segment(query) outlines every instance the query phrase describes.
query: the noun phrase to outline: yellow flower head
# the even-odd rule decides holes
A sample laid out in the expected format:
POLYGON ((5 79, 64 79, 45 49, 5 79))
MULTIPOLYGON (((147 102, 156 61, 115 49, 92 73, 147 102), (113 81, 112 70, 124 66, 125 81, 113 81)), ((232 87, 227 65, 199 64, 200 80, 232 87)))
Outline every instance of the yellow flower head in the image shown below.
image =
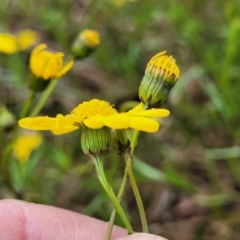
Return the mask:
POLYGON ((133 109, 127 112, 123 113, 118 113, 116 109, 111 106, 108 102, 96 99, 95 99, 81 103, 71 111, 71 113, 65 116, 59 114, 54 118, 46 116, 30 118, 24 118, 19 121, 19 126, 27 129, 38 130, 49 130, 56 134, 64 134, 78 129, 85 126, 91 129, 99 129, 104 127, 104 126, 115 129, 126 129, 131 128, 142 131, 149 132, 154 132, 158 131, 159 127, 159 123, 151 118, 158 117, 166 117, 171 113, 165 109, 160 109, 142 110, 143 106, 141 103, 133 109))
POLYGON ((166 51, 162 51, 164 52, 161 52, 152 57, 148 63, 146 68, 145 73, 146 74, 153 76, 164 81, 164 80, 168 82, 174 82, 174 83, 178 80, 180 72, 178 67, 175 62, 175 59, 171 56, 169 56, 165 55, 166 51))
POLYGON ((41 135, 36 133, 34 134, 26 134, 18 137, 13 146, 13 152, 16 158, 22 163, 24 163, 28 161, 30 156, 34 149, 35 150, 41 144, 43 140, 41 135))
POLYGON ((34 31, 30 30, 22 30, 24 31, 20 31, 17 36, 18 40, 18 44, 19 50, 24 50, 28 49, 38 42, 40 38, 38 33, 34 31))
POLYGON ((23 30, 16 35, 5 33, 0 33, 0 52, 4 53, 5 54, 11 54, 15 53, 19 51, 27 50, 28 49, 35 44, 39 40, 39 36, 35 31, 27 30, 23 30))
POLYGON ((79 39, 84 42, 87 46, 91 48, 95 48, 99 45, 100 41, 100 37, 98 32, 93 30, 86 29, 82 31, 79 35, 79 39))
POLYGON ((134 2, 137 0, 114 0, 112 3, 117 7, 121 7, 128 2, 134 2))
POLYGON ((44 80, 49 80, 55 78, 59 78, 72 68, 74 62, 71 60, 67 63, 64 65, 63 61, 64 53, 60 52, 53 52, 46 49, 48 45, 42 44, 41 44, 36 47, 33 50, 31 54, 30 61, 30 68, 32 72, 35 76, 44 80))
POLYGON ((93 30, 85 29, 78 35, 77 39, 73 43, 71 51, 75 59, 80 59, 86 57, 92 53, 98 46, 100 42, 100 37, 98 32, 93 30))
POLYGON ((171 56, 165 55, 166 51, 164 51, 159 53, 152 57, 147 65, 144 76, 140 85, 139 90, 139 96, 142 102, 146 108, 158 107, 166 100, 169 93, 171 89, 175 84, 179 77, 180 72, 178 67, 175 62, 175 59, 171 56))

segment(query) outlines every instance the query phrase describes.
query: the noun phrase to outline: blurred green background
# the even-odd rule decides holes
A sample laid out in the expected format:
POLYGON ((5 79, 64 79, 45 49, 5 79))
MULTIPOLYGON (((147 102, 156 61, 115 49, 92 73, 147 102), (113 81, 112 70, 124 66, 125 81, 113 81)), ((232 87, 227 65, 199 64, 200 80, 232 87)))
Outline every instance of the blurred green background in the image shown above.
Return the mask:
MULTIPOLYGON (((58 113, 66 114, 80 102, 94 98, 104 99, 113 103, 119 110, 124 102, 138 99, 137 91, 147 63, 152 56, 166 49, 168 54, 173 55, 181 71, 180 78, 163 107, 171 110, 171 116, 162 120, 160 132, 152 134, 141 134, 134 162, 135 172, 146 209, 151 232, 173 240, 197 240, 204 239, 209 240, 240 239, 240 130, 239 126, 240 114, 239 108, 240 102, 240 4, 239 0, 224 1, 172 0, 167 1, 151 0, 126 1, 114 0, 93 1, 89 0, 44 0, 40 1, 20 0, 1 0, 0 5, 0 31, 14 33, 26 28, 37 31, 41 36, 41 41, 47 43, 51 48, 68 53, 75 36, 85 28, 98 30, 102 39, 98 50, 85 60, 76 62, 73 69, 62 78, 40 114, 54 116, 58 113)), ((81 152, 79 132, 56 137, 47 132, 43 133, 45 141, 32 155, 28 163, 22 166, 13 160, 9 168, 9 184, 4 183, 2 171, 0 178, 0 198, 17 198, 57 206, 99 218, 108 221, 112 208, 96 177, 91 160, 81 152)), ((7 56, 0 54, 0 103, 17 116, 29 92, 26 83, 28 77, 27 57, 17 54, 7 56)), ((124 167, 123 160, 112 152, 105 160, 106 171, 109 180, 115 189, 119 187, 124 167)), ((142 231, 137 208, 131 188, 128 186, 124 195, 123 204, 136 231, 142 231)), ((12 128, 1 129, 0 155, 12 135, 12 128)), ((121 221, 117 218, 117 224, 122 225, 121 221)))

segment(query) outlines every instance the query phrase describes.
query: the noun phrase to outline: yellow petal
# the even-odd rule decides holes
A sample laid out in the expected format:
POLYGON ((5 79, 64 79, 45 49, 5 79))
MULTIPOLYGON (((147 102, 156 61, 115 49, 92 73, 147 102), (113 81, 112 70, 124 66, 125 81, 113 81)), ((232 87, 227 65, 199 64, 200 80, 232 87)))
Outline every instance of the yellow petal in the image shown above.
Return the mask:
POLYGON ((170 113, 170 111, 166 109, 156 109, 152 108, 154 109, 145 110, 134 113, 131 112, 130 115, 133 116, 138 116, 153 117, 167 117, 170 113))
POLYGON ((140 103, 138 105, 128 112, 131 113, 138 112, 142 110, 143 110, 143 105, 144 104, 140 103))
POLYGON ((129 116, 128 116, 125 114, 114 114, 116 115, 109 116, 105 116, 104 119, 104 125, 111 128, 118 129, 124 129, 129 128, 130 124, 130 120, 129 116))
POLYGON ((132 128, 140 131, 149 132, 154 132, 158 131, 159 127, 159 123, 156 121, 150 118, 142 117, 133 117, 131 118, 130 127, 132 128))
POLYGON ((51 130, 53 134, 58 135, 60 135, 68 133, 76 130, 80 128, 79 127, 71 125, 72 126, 66 126, 63 128, 55 128, 51 130))
POLYGON ((51 118, 46 116, 44 117, 26 118, 21 119, 18 123, 20 127, 33 130, 50 130, 55 127, 58 121, 56 118, 51 118))
POLYGON ((59 72, 56 77, 57 78, 61 77, 62 76, 71 69, 74 63, 73 59, 72 61, 71 59, 67 64, 66 63, 64 67, 63 65, 63 67, 59 72))
POLYGON ((103 121, 103 117, 99 115, 96 116, 92 117, 91 117, 87 119, 86 118, 83 122, 85 126, 86 125, 89 128, 94 129, 98 129, 103 127, 104 125, 103 121))
POLYGON ((31 54, 31 57, 33 57, 43 50, 44 49, 48 48, 47 47, 47 45, 45 44, 39 44, 38 46, 34 48, 31 54))

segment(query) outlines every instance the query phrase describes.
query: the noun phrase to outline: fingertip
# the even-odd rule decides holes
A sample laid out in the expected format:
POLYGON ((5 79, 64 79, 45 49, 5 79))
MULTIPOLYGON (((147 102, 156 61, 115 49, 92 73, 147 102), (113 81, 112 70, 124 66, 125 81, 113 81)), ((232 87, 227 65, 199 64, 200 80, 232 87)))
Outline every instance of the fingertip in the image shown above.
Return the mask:
MULTIPOLYGON (((104 239, 107 229, 108 223, 77 213, 51 206, 44 205, 25 202, 19 200, 8 199, 4 200, 0 200, 0 220, 1 218, 0 231, 1 235, 0 239, 5 239, 9 240, 16 239, 54 239, 63 240, 67 239, 76 240, 74 239, 81 240, 90 239, 99 240, 104 239)), ((126 229, 114 226, 112 234, 112 239, 114 239, 125 236, 127 235, 126 229)))

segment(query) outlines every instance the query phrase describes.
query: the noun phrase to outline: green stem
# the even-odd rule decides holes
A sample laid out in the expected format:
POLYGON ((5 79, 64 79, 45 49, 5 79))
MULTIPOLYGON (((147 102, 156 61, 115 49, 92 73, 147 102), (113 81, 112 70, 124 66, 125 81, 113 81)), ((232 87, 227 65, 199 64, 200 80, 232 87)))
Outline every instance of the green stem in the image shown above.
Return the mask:
POLYGON ((33 100, 34 100, 36 93, 36 92, 31 90, 25 103, 22 109, 20 114, 20 118, 23 118, 27 116, 28 112, 33 100))
POLYGON ((136 130, 135 130, 132 137, 130 145, 130 156, 132 157, 136 146, 137 144, 137 142, 140 131, 136 130))
MULTIPOLYGON (((110 240, 111 235, 115 219, 116 215, 116 209, 114 208, 111 214, 111 215, 108 226, 107 233, 106 232, 105 240, 110 240)), ((121 183, 120 188, 118 192, 117 197, 118 201, 120 202, 123 195, 124 190, 126 185, 127 177, 127 168, 125 168, 124 173, 124 175, 121 183)))
POLYGON ((129 234, 133 233, 133 230, 126 215, 121 206, 118 199, 115 195, 111 187, 108 183, 104 173, 102 162, 102 159, 97 157, 93 157, 93 161, 96 169, 97 176, 101 184, 111 200, 116 210, 120 216, 124 224, 127 229, 129 234))
POLYGON ((35 117, 41 110, 45 104, 49 97, 52 92, 56 86, 58 82, 58 79, 53 79, 48 81, 50 81, 50 83, 49 84, 42 94, 41 97, 36 105, 30 114, 30 117, 35 117))
POLYGON ((132 166, 132 159, 130 155, 128 155, 130 154, 126 155, 126 165, 128 173, 128 174, 132 188, 134 193, 138 208, 141 220, 143 231, 143 232, 148 233, 148 226, 145 212, 143 204, 140 193, 139 194, 138 186, 137 186, 133 171, 132 166))

